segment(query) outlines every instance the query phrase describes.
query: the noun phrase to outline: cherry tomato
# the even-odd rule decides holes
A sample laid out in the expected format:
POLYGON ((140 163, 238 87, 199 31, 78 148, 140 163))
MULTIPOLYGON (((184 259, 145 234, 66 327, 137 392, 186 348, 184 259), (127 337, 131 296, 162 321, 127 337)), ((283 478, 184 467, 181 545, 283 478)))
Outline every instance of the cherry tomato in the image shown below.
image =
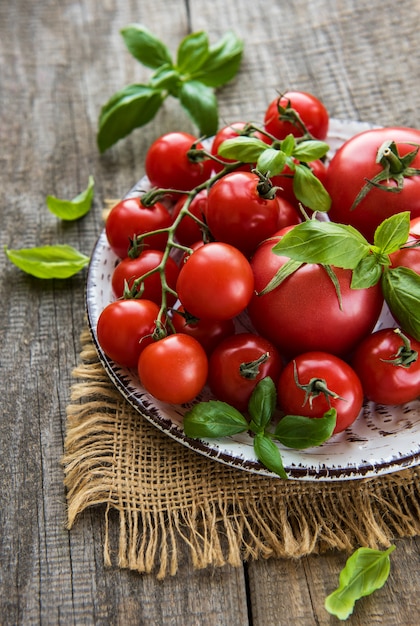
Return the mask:
POLYGON ((277 197, 279 208, 279 217, 277 227, 278 230, 282 229, 282 228, 298 224, 302 221, 302 219, 296 208, 287 200, 278 193, 277 197))
MULTIPOLYGON (((232 160, 220 156, 218 153, 219 148, 222 143, 227 140, 236 138, 244 133, 244 129, 246 126, 246 122, 235 122, 220 129, 215 136, 212 144, 211 153, 226 164, 234 162, 232 160)), ((245 136, 250 136, 255 137, 268 144, 271 143, 270 139, 262 133, 256 131, 250 134, 245 133, 245 136)), ((217 172, 221 171, 225 166, 215 161, 213 164, 213 169, 217 172)), ((251 167, 249 164, 245 164, 238 169, 245 171, 250 171, 251 167)))
MULTIPOLYGON (((169 212, 164 205, 159 202, 150 207, 145 207, 142 203, 140 198, 132 198, 124 199, 112 208, 107 219, 105 228, 108 241, 111 248, 118 257, 123 258, 127 256, 131 241, 136 235, 140 235, 155 230, 169 227, 172 222, 172 218, 169 212)), ((144 239, 144 246, 155 249, 164 249, 167 241, 167 233, 163 233, 150 236, 144 239)))
POLYGON ((194 144, 197 149, 203 149, 203 145, 193 135, 183 132, 171 132, 160 137, 152 143, 146 155, 145 164, 145 172, 154 187, 189 191, 209 178, 213 167, 210 159, 201 160, 195 162, 189 158, 188 153, 194 144))
MULTIPOLYGON (((396 127, 367 130, 347 140, 337 151, 328 167, 325 185, 331 197, 332 203, 329 215, 333 221, 354 225, 371 243, 377 227, 383 220, 401 211, 411 211, 411 218, 420 217, 420 175, 404 177, 402 191, 396 191, 396 182, 389 173, 389 182, 385 181, 376 186, 372 186, 360 202, 354 208, 353 205, 360 191, 365 187, 367 179, 371 180, 385 169, 377 160, 378 149, 387 141, 395 141, 400 157, 414 150, 412 144, 420 144, 420 130, 396 127), (385 191, 379 187, 390 187, 394 192, 385 191)), ((420 168, 420 152, 409 166, 413 168, 420 168)))
POLYGON ((329 352, 342 357, 351 352, 360 340, 372 331, 379 316, 384 301, 379 283, 367 289, 351 289, 350 285, 352 273, 348 270, 333 268, 340 286, 342 304, 341 309, 335 287, 325 268, 316 264, 304 264, 273 290, 263 295, 258 295, 266 286, 280 268, 288 261, 287 257, 277 255, 271 250, 280 236, 276 236, 261 244, 252 258, 251 264, 254 274, 256 292, 249 303, 248 310, 251 321, 258 332, 274 343, 281 353, 291 356, 307 351, 318 350, 329 352))
POLYGON ((253 294, 254 280, 251 267, 245 256, 233 246, 220 242, 211 242, 196 249, 187 259, 182 267, 178 277, 176 290, 181 303, 189 313, 199 318, 220 320, 233 318, 243 311, 246 307, 253 294))
MULTIPOLYGON (((119 298, 123 296, 126 282, 128 288, 131 289, 135 280, 139 278, 151 270, 155 269, 161 262, 164 255, 163 251, 159 250, 144 250, 138 257, 134 258, 127 257, 120 262, 116 267, 112 275, 112 287, 115 297, 119 298)), ((144 287, 141 297, 152 301, 160 305, 162 300, 162 291, 161 278, 159 272, 155 272, 146 278, 143 282, 144 287)), ((171 288, 175 290, 179 269, 173 258, 169 257, 166 262, 164 272, 167 284, 171 288)), ((172 293, 167 293, 167 305, 173 305, 177 299, 172 293)), ((140 283, 137 290, 140 291, 140 283)))
MULTIPOLYGON (((201 239, 204 236, 199 224, 189 215, 185 215, 176 229, 176 238, 178 242, 185 246, 190 246, 201 239)), ((201 190, 193 199, 189 207, 189 212, 202 221, 203 221, 207 206, 207 190, 201 190)), ((188 197, 187 195, 183 195, 175 204, 172 215, 174 221, 184 206, 185 202, 188 197)))
POLYGON ((355 352, 352 359, 352 365, 360 378, 367 398, 379 404, 396 405, 412 401, 420 396, 420 342, 408 336, 402 336, 392 328, 386 328, 373 333, 360 343, 355 352))
POLYGON ((210 357, 208 382, 211 390, 217 399, 226 402, 241 411, 247 410, 250 397, 255 387, 260 380, 268 376, 272 378, 275 383, 278 379, 282 368, 282 360, 276 348, 267 340, 260 336, 250 333, 239 333, 224 340, 217 346, 210 357))
POLYGON ((233 319, 221 320, 197 319, 185 312, 185 308, 181 306, 173 313, 172 322, 176 332, 187 334, 195 338, 203 347, 209 355, 221 341, 227 337, 234 334, 235 330, 233 319))
POLYGON ((264 120, 265 126, 265 130, 278 139, 282 139, 291 134, 297 137, 304 134, 302 129, 290 122, 280 118, 278 105, 287 109, 289 104, 295 110, 311 135, 315 138, 323 141, 327 136, 329 121, 329 115, 327 110, 320 100, 313 95, 305 92, 297 91, 291 91, 272 101, 266 111, 264 120))
POLYGON ((286 414, 320 418, 331 408, 335 408, 337 412, 337 421, 333 434, 340 432, 352 424, 360 413, 364 400, 362 385, 357 375, 348 363, 337 357, 328 353, 315 351, 301 354, 287 364, 280 375, 277 388, 279 405, 282 411, 286 414))
POLYGON ((138 374, 143 387, 158 400, 175 404, 181 404, 192 401, 200 392, 204 386, 207 378, 208 368, 208 360, 204 349, 196 339, 187 335, 178 333, 166 337, 150 344, 143 350, 138 361, 138 374))
POLYGON ((106 355, 120 365, 131 368, 136 367, 140 353, 152 340, 151 336, 155 329, 155 324, 159 311, 157 304, 148 300, 138 299, 126 299, 112 302, 105 307, 99 317, 97 327, 97 335, 99 344, 106 355))
POLYGON ((276 231, 278 227, 280 209, 275 193, 271 199, 264 197, 264 192, 260 190, 260 178, 255 174, 250 172, 236 171, 226 175, 215 183, 209 190, 206 217, 207 224, 213 236, 216 240, 231 244, 243 252, 246 256, 250 256, 259 243, 276 231))

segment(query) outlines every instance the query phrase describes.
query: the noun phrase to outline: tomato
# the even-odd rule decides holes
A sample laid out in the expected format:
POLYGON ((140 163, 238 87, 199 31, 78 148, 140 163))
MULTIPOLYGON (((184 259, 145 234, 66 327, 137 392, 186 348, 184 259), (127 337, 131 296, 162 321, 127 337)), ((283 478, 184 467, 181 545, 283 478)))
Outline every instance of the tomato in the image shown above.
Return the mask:
POLYGON ((254 286, 254 279, 251 267, 245 256, 233 246, 220 242, 211 242, 196 249, 187 259, 181 269, 177 282, 176 290, 181 303, 189 313, 199 318, 220 320, 233 318, 244 310, 252 297, 254 286))
POLYGON ((200 392, 204 386, 207 378, 208 368, 208 360, 204 349, 196 339, 184 334, 173 334, 150 344, 143 350, 138 361, 138 373, 142 386, 158 400, 175 404, 181 404, 192 401, 200 392))
POLYGON ((99 345, 107 356, 122 366, 129 367, 136 367, 140 353, 152 340, 151 336, 155 329, 155 324, 159 311, 157 304, 148 300, 138 299, 126 299, 112 302, 105 307, 99 317, 97 327, 97 336, 99 345))
MULTIPOLYGON (((112 208, 107 219, 105 228, 108 241, 111 248, 118 257, 123 258, 127 256, 131 241, 136 235, 140 235, 155 230, 169 227, 172 222, 171 215, 164 205, 159 202, 150 207, 145 207, 142 203, 140 198, 136 197, 122 200, 112 208)), ((144 246, 155 249, 164 249, 167 241, 167 236, 165 232, 160 234, 152 235, 144 239, 144 246)))
POLYGON ((184 307, 180 306, 173 314, 172 321, 176 332, 187 334, 195 338, 203 347, 209 355, 219 343, 227 337, 234 334, 235 330, 233 319, 221 320, 197 319, 186 313, 184 307))
MULTIPOLYGON (((185 246, 190 246, 201 239, 204 236, 199 224, 189 215, 185 215, 176 229, 176 238, 178 242, 185 246)), ((207 190, 201 190, 192 200, 189 207, 189 212, 202 221, 206 211, 207 205, 207 190)), ((183 207, 188 196, 184 194, 175 204, 172 215, 174 221, 183 207)))
MULTIPOLYGON (((287 164, 281 174, 272 177, 271 181, 273 185, 279 187, 278 196, 279 198, 283 198, 292 204, 295 208, 299 208, 300 202, 296 197, 293 188, 294 170, 293 172, 287 164)), ((307 165, 324 186, 327 176, 327 167, 322 161, 318 159, 307 164, 307 165)))
MULTIPOLYGON (((219 156, 218 153, 219 148, 222 143, 227 140, 236 138, 244 133, 242 132, 247 124, 244 122, 235 122, 220 129, 215 136, 211 148, 211 153, 226 164, 234 162, 232 160, 219 156)), ((271 144, 271 140, 264 134, 256 131, 249 135, 246 131, 245 136, 250 136, 255 137, 268 144, 271 144)), ((217 172, 221 171, 225 166, 215 161, 213 164, 213 169, 217 172)), ((238 169, 245 171, 250 171, 251 167, 249 164, 245 164, 238 169)))
POLYGON ((333 434, 340 432, 351 425, 356 419, 361 411, 364 399, 362 385, 358 376, 348 363, 337 357, 328 353, 315 351, 301 354, 287 364, 281 374, 277 386, 279 407, 286 414, 320 418, 331 408, 335 408, 337 412, 337 421, 333 434), (326 387, 333 395, 324 392, 326 387))
MULTIPOLYGON (((115 296, 119 298, 123 296, 126 282, 129 289, 133 287, 134 281, 155 268, 160 264, 164 255, 163 251, 159 250, 144 250, 138 257, 134 258, 127 257, 120 262, 116 267, 112 275, 112 288, 115 296)), ((141 297, 155 302, 160 305, 162 300, 162 289, 160 273, 156 272, 146 278, 143 282, 144 289, 142 293, 141 297)), ((169 287, 175 290, 179 269, 173 258, 169 257, 165 264, 164 274, 169 287)), ((167 305, 173 305, 177 299, 172 293, 167 293, 167 305)), ((141 288, 139 284, 137 291, 141 288)))
MULTIPOLYGON (((420 144, 420 130, 398 127, 367 130, 347 140, 337 151, 328 167, 325 185, 332 199, 332 204, 329 212, 330 218, 334 221, 353 225, 372 243, 376 227, 384 220, 401 211, 411 211, 411 218, 420 217, 420 175, 404 177, 402 191, 396 191, 396 183, 391 174, 389 181, 380 182, 380 187, 390 187, 394 192, 388 192, 378 187, 371 186, 364 198, 353 209, 352 206, 358 195, 366 184, 366 179, 371 180, 383 170, 382 164, 376 162, 378 150, 385 141, 395 141, 401 157, 414 150, 413 144, 420 144)), ((409 166, 413 168, 420 168, 420 151, 409 166)))
POLYGON ((295 110, 311 135, 315 138, 323 141, 327 135, 329 123, 329 115, 327 109, 319 99, 313 95, 305 92, 297 91, 290 91, 272 101, 266 110, 264 120, 265 130, 278 139, 282 139, 291 134, 297 137, 304 135, 303 130, 289 121, 280 119, 278 105, 287 108, 289 102, 291 107, 295 110))
POLYGON ((203 145, 193 135, 183 132, 171 132, 160 137, 151 144, 146 155, 145 164, 145 171, 152 185, 160 188, 182 190, 189 191, 209 178, 213 167, 211 159, 200 160, 195 162, 188 157, 188 153, 194 144, 197 149, 203 149, 203 145))
POLYGON ((236 171, 226 175, 216 182, 209 190, 206 217, 207 224, 212 235, 216 240, 231 244, 240 250, 247 256, 251 255, 259 243, 276 231, 278 227, 280 210, 275 192, 271 198, 264 198, 264 191, 260 191, 260 178, 255 174, 250 172, 236 171))
POLYGON ((304 264, 273 290, 263 295, 258 295, 266 286, 280 268, 288 261, 287 257, 277 255, 271 250, 280 237, 276 236, 261 244, 252 259, 251 264, 254 273, 256 294, 252 297, 248 307, 249 316, 256 330, 275 344, 281 353, 291 356, 307 351, 320 350, 340 356, 344 356, 351 352, 362 338, 372 331, 381 311, 383 300, 380 283, 367 289, 350 289, 351 271, 338 268, 333 268, 340 286, 342 305, 341 309, 334 285, 325 268, 317 264, 304 264))
POLYGON ((379 404, 396 405, 412 401, 420 396, 420 360, 418 356, 420 352, 420 342, 408 336, 403 337, 391 328, 384 328, 372 334, 359 344, 352 358, 352 365, 362 381, 364 392, 367 398, 379 404))
POLYGON ((247 410, 250 397, 255 387, 261 379, 270 376, 275 383, 278 379, 282 368, 282 360, 276 348, 268 341, 262 337, 251 333, 239 333, 224 340, 217 346, 210 357, 208 382, 211 390, 217 399, 226 402, 241 411, 247 410))
POLYGON ((278 193, 277 198, 279 209, 279 217, 277 227, 278 231, 279 230, 285 227, 295 225, 301 222, 302 219, 296 208, 287 200, 278 193))

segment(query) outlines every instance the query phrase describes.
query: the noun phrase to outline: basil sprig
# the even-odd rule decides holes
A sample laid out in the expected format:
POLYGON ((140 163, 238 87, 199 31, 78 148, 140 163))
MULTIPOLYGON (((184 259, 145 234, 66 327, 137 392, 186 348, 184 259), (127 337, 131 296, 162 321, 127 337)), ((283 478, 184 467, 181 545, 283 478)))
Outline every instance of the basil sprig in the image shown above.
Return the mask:
POLYGON ((273 433, 269 428, 276 408, 276 391, 274 383, 271 378, 265 377, 257 384, 252 394, 248 405, 249 421, 236 409, 225 402, 213 400, 198 403, 185 413, 183 424, 185 435, 194 438, 216 438, 228 436, 248 431, 253 434, 253 447, 258 460, 268 469, 286 480, 288 476, 283 465, 280 449, 276 444, 275 440, 289 448, 302 449, 320 445, 332 436, 336 423, 336 409, 331 409, 321 418, 309 418, 304 416, 288 415, 283 417, 276 426, 273 433))
POLYGON ((130 84, 114 94, 102 108, 99 116, 97 141, 100 152, 105 151, 136 128, 143 126, 153 119, 167 97, 172 96, 178 99, 183 108, 198 128, 201 136, 212 136, 218 129, 218 105, 214 90, 232 80, 238 71, 242 57, 243 43, 233 32, 229 31, 214 45, 209 44, 208 36, 203 30, 188 35, 180 42, 174 61, 167 46, 143 25, 134 23, 127 26, 120 31, 128 50, 140 63, 155 71, 147 84, 130 84))

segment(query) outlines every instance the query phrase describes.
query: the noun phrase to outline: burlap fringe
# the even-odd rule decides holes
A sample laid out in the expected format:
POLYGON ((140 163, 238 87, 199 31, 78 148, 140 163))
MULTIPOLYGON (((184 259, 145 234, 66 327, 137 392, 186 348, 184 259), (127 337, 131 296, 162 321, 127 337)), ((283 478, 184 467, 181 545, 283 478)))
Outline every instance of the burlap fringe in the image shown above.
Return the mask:
MULTIPOLYGON (((220 473, 235 473, 235 479, 226 481, 227 487, 207 498, 194 498, 193 490, 188 506, 172 506, 158 500, 143 500, 130 486, 117 484, 120 459, 118 452, 119 427, 114 415, 122 400, 97 360, 95 351, 86 333, 83 337, 82 363, 73 374, 83 380, 72 387, 72 403, 68 408, 68 425, 64 455, 65 482, 68 492, 68 525, 70 529, 78 515, 87 507, 105 505, 105 527, 104 560, 107 565, 112 565, 111 526, 113 511, 119 512, 118 566, 144 573, 154 572, 159 579, 176 573, 183 554, 180 544, 186 544, 194 569, 226 565, 238 566, 250 559, 277 557, 297 558, 306 555, 336 549, 348 552, 358 546, 385 547, 396 537, 420 535, 420 472, 419 468, 369 480, 317 484, 269 479, 220 466, 220 473)), ((215 463, 200 457, 200 463, 215 463)))

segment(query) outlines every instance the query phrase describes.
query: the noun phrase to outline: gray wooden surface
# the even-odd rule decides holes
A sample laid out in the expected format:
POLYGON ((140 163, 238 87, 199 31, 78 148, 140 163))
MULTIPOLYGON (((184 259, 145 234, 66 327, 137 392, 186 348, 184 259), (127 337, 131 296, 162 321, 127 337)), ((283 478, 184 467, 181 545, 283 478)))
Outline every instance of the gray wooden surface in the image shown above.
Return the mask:
MULTIPOLYGON (((253 0, 126 0, 0 0, 0 114, 1 248, 69 242, 88 255, 102 226, 101 207, 103 199, 119 197, 141 176, 146 148, 157 135, 178 128, 193 130, 175 102, 168 102, 155 121, 100 157, 94 139, 99 109, 113 92, 128 83, 147 79, 149 73, 126 52, 118 29, 134 21, 144 23, 174 49, 181 38, 190 31, 206 29, 214 42, 230 27, 245 39, 245 56, 239 78, 218 93, 222 122, 261 118, 268 102, 280 91, 293 88, 306 90, 321 96, 332 116, 391 125, 420 125, 418 104, 420 99, 418 27, 420 14, 419 0, 396 3, 390 0, 296 0, 292 2, 253 0), (70 199, 86 186, 89 173, 95 175, 96 191, 93 211, 83 221, 65 225, 49 213, 44 205, 47 193, 70 199)), ((77 361, 84 310, 85 271, 66 282, 32 280, 8 263, 1 253, 0 368, 0 623, 5 626, 20 624, 119 624, 152 624, 178 626, 322 625, 339 623, 322 608, 325 596, 333 589, 346 558, 342 554, 305 558, 297 562, 274 560, 249 563, 245 568, 194 572, 185 556, 178 575, 163 582, 116 568, 104 569, 102 556, 103 512, 94 510, 85 512, 70 533, 65 529, 66 515, 61 459, 72 370, 77 361)), ((415 626, 420 622, 420 539, 398 540, 389 581, 383 589, 359 603, 349 623, 415 626)))

